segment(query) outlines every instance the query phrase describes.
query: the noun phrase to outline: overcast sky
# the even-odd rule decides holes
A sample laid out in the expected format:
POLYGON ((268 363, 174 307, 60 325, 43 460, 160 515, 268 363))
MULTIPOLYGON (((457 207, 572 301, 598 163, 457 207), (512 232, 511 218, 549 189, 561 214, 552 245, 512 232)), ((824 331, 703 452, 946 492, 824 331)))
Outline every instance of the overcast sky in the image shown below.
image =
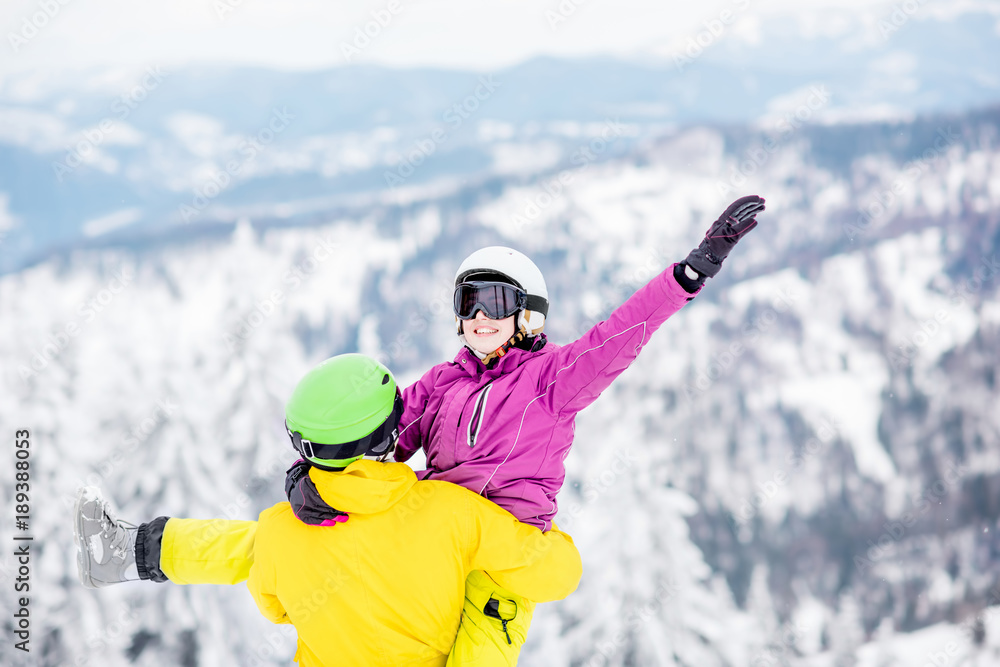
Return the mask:
MULTIPOLYGON (((362 61, 405 67, 427 65, 489 70, 542 54, 569 56, 612 54, 627 56, 661 53, 692 36, 717 19, 729 17, 732 33, 754 40, 754 29, 763 19, 783 14, 797 17, 802 31, 856 31, 859 26, 873 28, 877 20, 891 13, 894 3, 868 0, 714 0, 695 2, 668 2, 661 0, 508 0, 499 3, 482 0, 379 0, 367 2, 320 0, 210 0, 3 0, 0 21, 4 42, 0 58, 0 74, 21 71, 67 71, 83 67, 156 63, 169 67, 196 62, 249 63, 284 69, 315 69, 362 61), (385 25, 370 24, 371 43, 355 42, 355 31, 373 19, 380 14, 385 25)), ((948 9, 998 4, 979 0, 951 0, 947 3, 909 1, 923 17, 948 5, 948 9)))
POLYGON ((542 54, 569 56, 611 54, 628 57, 669 56, 691 38, 721 20, 727 20, 726 38, 752 41, 761 37, 759 26, 767 19, 782 15, 794 17, 801 33, 834 33, 862 39, 876 35, 876 25, 900 5, 912 6, 917 19, 980 8, 1000 9, 997 0, 896 0, 705 0, 693 3, 650 0, 387 0, 349 2, 345 0, 183 0, 2 0, 0 11, 0 79, 17 72, 31 72, 38 76, 67 75, 78 69, 113 65, 140 69, 150 64, 171 67, 204 62, 254 64, 279 69, 315 69, 365 62, 403 67, 434 66, 489 71, 542 54), (359 38, 356 31, 367 27, 372 36, 359 38))

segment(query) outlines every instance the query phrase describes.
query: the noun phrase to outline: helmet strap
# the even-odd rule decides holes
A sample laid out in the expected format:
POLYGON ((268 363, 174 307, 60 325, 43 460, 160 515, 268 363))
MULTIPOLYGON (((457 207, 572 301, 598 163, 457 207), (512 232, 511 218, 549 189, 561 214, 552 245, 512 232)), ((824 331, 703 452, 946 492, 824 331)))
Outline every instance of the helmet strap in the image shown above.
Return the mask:
POLYGON ((510 349, 514 347, 528 335, 526 331, 522 326, 511 338, 498 348, 491 353, 482 358, 483 363, 488 366, 496 359, 503 357, 510 349))

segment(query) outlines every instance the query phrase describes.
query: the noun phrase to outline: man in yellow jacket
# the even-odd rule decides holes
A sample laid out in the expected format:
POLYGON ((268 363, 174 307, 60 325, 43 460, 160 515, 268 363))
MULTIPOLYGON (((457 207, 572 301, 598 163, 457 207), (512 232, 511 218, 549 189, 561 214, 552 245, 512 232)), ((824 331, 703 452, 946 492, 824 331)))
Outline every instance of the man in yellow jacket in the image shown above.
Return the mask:
POLYGON ((338 473, 313 468, 308 474, 323 500, 347 511, 349 520, 334 527, 310 526, 297 519, 289 503, 281 503, 261 514, 257 531, 255 558, 247 584, 263 615, 275 623, 294 623, 299 635, 297 661, 302 665, 444 665, 458 632, 467 575, 475 570, 488 570, 499 581, 503 570, 530 565, 516 581, 504 581, 503 585, 535 601, 559 600, 575 590, 581 570, 553 570, 541 553, 558 559, 560 552, 574 551, 568 537, 553 530, 544 535, 473 492, 448 482, 418 481, 407 465, 360 460, 338 473))
MULTIPOLYGON (((392 376, 384 366, 364 355, 339 355, 310 371, 298 384, 286 407, 286 427, 303 460, 295 464, 285 484, 289 499, 261 513, 255 532, 247 532, 255 551, 247 585, 262 614, 274 623, 293 623, 299 635, 296 659, 301 666, 332 665, 445 665, 459 629, 468 575, 484 569, 496 584, 538 602, 562 599, 575 590, 582 572, 579 555, 570 537, 554 529, 544 534, 479 495, 449 482, 419 481, 407 464, 383 462, 393 449, 402 404, 392 376)), ((501 600, 484 600, 487 621, 496 624, 496 630, 523 642, 524 629, 501 600)), ((183 582, 184 564, 169 561, 169 544, 165 543, 161 563, 183 582)), ((475 656, 465 656, 461 664, 475 664, 475 656)))

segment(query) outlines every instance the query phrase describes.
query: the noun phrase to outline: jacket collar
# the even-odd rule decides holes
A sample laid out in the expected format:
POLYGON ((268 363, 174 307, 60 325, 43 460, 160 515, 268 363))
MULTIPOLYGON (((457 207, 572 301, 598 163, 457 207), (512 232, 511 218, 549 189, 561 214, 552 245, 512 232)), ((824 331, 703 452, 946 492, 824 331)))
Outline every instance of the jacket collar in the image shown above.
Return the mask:
POLYGON ((325 471, 315 467, 310 468, 308 474, 320 496, 328 505, 348 514, 370 514, 384 511, 397 503, 410 489, 416 481, 415 473, 408 465, 401 463, 385 463, 363 459, 350 464, 345 470, 339 472, 325 471))
POLYGON ((545 334, 539 334, 530 340, 531 344, 530 350, 520 346, 510 348, 502 357, 496 358, 488 368, 469 347, 463 347, 454 358, 454 363, 472 377, 476 377, 487 372, 501 374, 511 371, 544 347, 548 343, 545 334))

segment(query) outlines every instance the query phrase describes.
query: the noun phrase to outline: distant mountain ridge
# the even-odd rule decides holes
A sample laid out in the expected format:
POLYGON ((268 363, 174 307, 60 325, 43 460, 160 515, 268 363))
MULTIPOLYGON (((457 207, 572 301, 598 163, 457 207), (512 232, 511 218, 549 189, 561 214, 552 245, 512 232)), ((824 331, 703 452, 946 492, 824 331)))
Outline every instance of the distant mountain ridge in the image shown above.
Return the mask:
POLYGON ((603 58, 569 61, 544 57, 488 74, 426 69, 396 70, 367 65, 304 73, 208 67, 169 71, 153 64, 114 85, 94 83, 101 75, 35 86, 36 94, 24 95, 13 79, 0 87, 0 197, 0 231, 5 232, 0 274, 119 227, 153 228, 192 222, 182 211, 205 192, 219 191, 196 210, 198 221, 266 215, 295 219, 357 196, 376 198, 399 194, 390 176, 402 165, 420 161, 404 188, 453 187, 511 174, 532 175, 556 165, 609 121, 625 123, 629 129, 604 157, 632 152, 640 143, 695 124, 768 126, 783 117, 794 119, 817 86, 828 91, 829 98, 816 108, 808 108, 807 123, 856 122, 875 119, 910 120, 917 115, 983 108, 1000 100, 1000 80, 988 64, 1000 61, 1000 44, 989 16, 964 15, 950 21, 911 19, 880 43, 849 47, 845 37, 800 36, 791 24, 766 25, 765 38, 752 45, 737 39, 718 39, 682 68, 666 53, 639 63, 603 58), (284 129, 268 137, 268 125, 276 112, 292 116, 284 129), (220 187, 220 176, 235 159, 239 171, 220 187), (258 143, 252 158, 238 148, 249 141, 258 143))

